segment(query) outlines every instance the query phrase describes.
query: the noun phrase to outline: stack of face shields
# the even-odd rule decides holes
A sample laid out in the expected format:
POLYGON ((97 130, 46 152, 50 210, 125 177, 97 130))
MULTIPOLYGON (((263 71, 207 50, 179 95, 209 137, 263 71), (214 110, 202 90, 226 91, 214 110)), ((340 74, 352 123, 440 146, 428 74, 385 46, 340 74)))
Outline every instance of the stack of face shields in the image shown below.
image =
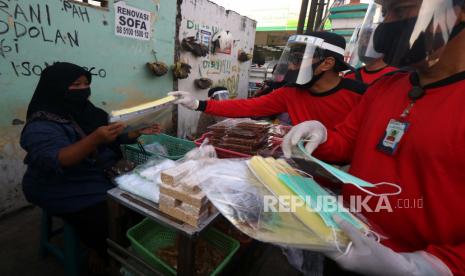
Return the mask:
POLYGON ((110 112, 109 123, 121 122, 125 123, 129 127, 125 130, 128 131, 149 127, 163 120, 163 118, 171 114, 171 110, 170 108, 173 104, 173 102, 176 98, 172 96, 170 96, 154 101, 143 104, 133 107, 110 112))
POLYGON ((321 240, 340 248, 346 246, 350 240, 342 233, 333 218, 334 215, 337 215, 364 233, 368 233, 370 230, 366 224, 351 213, 338 201, 337 197, 321 187, 313 178, 302 176, 284 160, 271 158, 264 158, 257 156, 251 159, 248 163, 251 170, 257 177, 277 198, 279 203, 288 209, 309 229, 321 240))
POLYGON ((340 230, 332 218, 336 214, 356 227, 363 233, 371 231, 366 223, 343 208, 342 204, 337 203, 337 208, 333 210, 326 210, 315 205, 318 201, 318 197, 330 197, 336 201, 336 197, 320 187, 313 179, 303 176, 284 161, 271 158, 254 157, 250 160, 218 159, 197 165, 197 169, 190 177, 196 177, 201 189, 220 212, 234 225, 244 233, 255 239, 284 246, 318 251, 337 250, 343 251, 351 241, 340 230))

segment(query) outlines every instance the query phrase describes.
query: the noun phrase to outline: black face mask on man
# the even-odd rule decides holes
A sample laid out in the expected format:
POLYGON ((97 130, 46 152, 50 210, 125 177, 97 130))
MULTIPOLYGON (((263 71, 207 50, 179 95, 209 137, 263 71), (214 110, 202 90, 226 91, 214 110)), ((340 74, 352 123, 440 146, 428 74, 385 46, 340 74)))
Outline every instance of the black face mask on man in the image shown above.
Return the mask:
POLYGON ((64 97, 64 101, 67 109, 71 111, 70 113, 74 116, 79 116, 79 115, 83 110, 88 101, 89 96, 90 98, 91 92, 90 88, 85 88, 83 89, 78 89, 68 90, 65 95, 64 97))
POLYGON ((358 56, 360 61, 366 64, 371 64, 381 58, 378 57, 371 57, 367 55, 367 52, 368 48, 366 45, 362 45, 358 47, 358 56))
MULTIPOLYGON (((414 42, 412 46, 410 46, 410 40, 417 23, 417 17, 413 17, 408 19, 385 23, 381 23, 377 28, 374 35, 374 47, 376 51, 384 54, 384 61, 391 66, 403 67, 420 62, 426 59, 429 54, 434 51, 445 45, 447 41, 443 41, 441 34, 436 34, 428 32, 422 32, 414 42)), ((455 26, 450 35, 449 41, 465 28, 465 23, 462 22, 455 26)))
POLYGON ((314 74, 316 69, 318 68, 318 66, 322 64, 324 60, 320 60, 312 65, 312 71, 314 75, 313 76, 311 80, 307 83, 302 85, 298 84, 296 84, 298 76, 299 76, 299 69, 295 70, 288 70, 286 74, 284 79, 286 83, 287 83, 291 86, 310 88, 323 76, 324 72, 319 73, 321 74, 316 75, 314 74))

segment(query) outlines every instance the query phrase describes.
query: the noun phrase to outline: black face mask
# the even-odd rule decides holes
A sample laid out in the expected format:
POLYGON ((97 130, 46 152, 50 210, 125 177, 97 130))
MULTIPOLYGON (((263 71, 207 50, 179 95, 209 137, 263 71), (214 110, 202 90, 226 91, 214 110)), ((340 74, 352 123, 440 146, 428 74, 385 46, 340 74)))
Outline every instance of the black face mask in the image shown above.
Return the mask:
POLYGON ((423 32, 414 43, 411 48, 409 42, 415 26, 417 22, 417 17, 408 19, 386 23, 381 23, 375 31, 373 39, 374 41, 374 47, 376 51, 384 54, 384 61, 388 64, 394 66, 402 67, 424 60, 427 56, 425 40, 425 35, 423 32))
POLYGON ((288 70, 285 75, 284 80, 287 83, 291 84, 295 84, 299 73, 299 70, 288 70))
POLYGON ((65 106, 70 112, 73 117, 76 117, 80 115, 86 105, 91 94, 91 92, 90 88, 84 88, 86 89, 72 90, 68 90, 64 97, 65 106))
MULTIPOLYGON (((441 47, 447 42, 442 41, 442 36, 439 34, 432 38, 433 34, 424 32, 420 34, 416 41, 414 42, 412 47, 410 47, 410 39, 417 22, 417 17, 407 19, 393 22, 379 24, 374 34, 374 47, 377 52, 385 54, 383 60, 390 65, 399 67, 403 67, 417 63, 425 60, 430 52, 436 50, 441 47), (431 41, 433 43, 428 48, 427 43, 431 41)), ((451 39, 463 30, 465 23, 459 23, 451 32, 449 40, 451 39)))
POLYGON ((364 63, 367 64, 373 63, 374 62, 378 60, 378 58, 375 58, 366 56, 367 49, 368 47, 364 45, 365 46, 359 46, 358 51, 359 60, 364 63))
MULTIPOLYGON (((299 70, 288 70, 285 76, 284 81, 290 86, 292 86, 310 88, 323 76, 324 72, 321 73, 317 75, 313 75, 312 79, 307 83, 305 84, 296 84, 297 79, 299 74, 299 70)), ((324 61, 320 61, 315 63, 312 65, 312 71, 315 72, 316 68, 324 61)))

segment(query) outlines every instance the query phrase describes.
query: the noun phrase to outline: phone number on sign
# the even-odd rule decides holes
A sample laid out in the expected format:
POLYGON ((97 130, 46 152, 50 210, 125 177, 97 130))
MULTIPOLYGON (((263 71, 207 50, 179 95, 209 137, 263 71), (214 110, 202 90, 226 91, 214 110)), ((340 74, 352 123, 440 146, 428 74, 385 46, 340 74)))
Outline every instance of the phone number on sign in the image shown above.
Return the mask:
POLYGON ((131 28, 127 27, 116 26, 116 31, 119 35, 120 34, 131 36, 134 36, 148 39, 149 37, 149 32, 140 30, 135 30, 131 28))

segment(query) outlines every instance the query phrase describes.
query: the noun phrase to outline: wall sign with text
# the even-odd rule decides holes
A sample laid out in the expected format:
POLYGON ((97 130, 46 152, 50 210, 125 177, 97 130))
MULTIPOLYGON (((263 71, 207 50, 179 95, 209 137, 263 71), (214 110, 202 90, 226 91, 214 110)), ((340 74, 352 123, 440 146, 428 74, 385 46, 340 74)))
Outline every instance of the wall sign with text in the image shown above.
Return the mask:
POLYGON ((151 20, 151 16, 150 12, 128 6, 123 0, 119 2, 115 3, 115 35, 120 36, 127 37, 135 39, 144 40, 150 40, 151 36, 151 26, 150 24, 151 20))

